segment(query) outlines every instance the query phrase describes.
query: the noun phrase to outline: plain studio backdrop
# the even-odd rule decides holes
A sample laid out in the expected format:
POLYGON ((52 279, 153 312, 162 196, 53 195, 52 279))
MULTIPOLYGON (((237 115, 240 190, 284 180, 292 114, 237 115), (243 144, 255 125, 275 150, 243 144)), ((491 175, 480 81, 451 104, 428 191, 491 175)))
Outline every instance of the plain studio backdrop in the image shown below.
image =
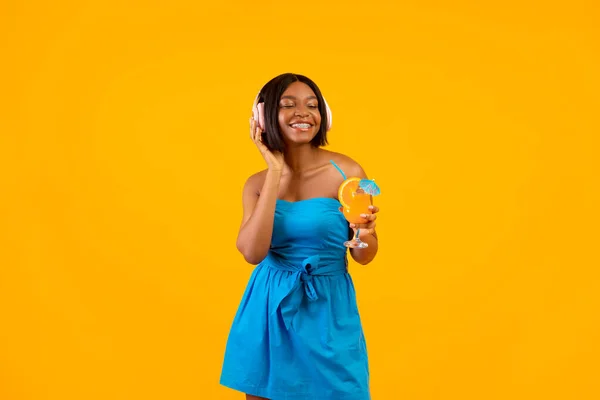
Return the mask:
POLYGON ((252 268, 234 248, 241 215, 241 188, 247 176, 265 166, 249 137, 248 120, 254 95, 266 81, 283 72, 303 73, 318 82, 334 113, 329 148, 353 156, 381 186, 379 219, 380 253, 368 267, 351 264, 370 355, 373 400, 444 400, 599 399, 600 276, 598 269, 598 133, 600 51, 597 4, 591 1, 548 2, 511 1, 492 4, 462 1, 395 2, 391 1, 254 2, 238 1, 4 1, 0 5, 0 394, 1 400, 63 400, 242 399, 241 395, 217 385, 228 330, 252 268))

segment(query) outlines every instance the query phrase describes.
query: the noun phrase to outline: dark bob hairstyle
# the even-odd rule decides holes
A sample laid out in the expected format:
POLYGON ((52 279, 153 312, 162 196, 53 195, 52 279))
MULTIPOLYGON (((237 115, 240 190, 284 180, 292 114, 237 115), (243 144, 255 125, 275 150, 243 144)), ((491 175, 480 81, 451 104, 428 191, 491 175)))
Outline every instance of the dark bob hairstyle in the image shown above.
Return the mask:
POLYGON ((328 144, 327 137, 327 129, 328 123, 325 102, 319 88, 312 80, 305 76, 291 73, 284 73, 272 79, 264 85, 259 94, 258 102, 264 102, 264 107, 265 113, 264 118, 265 130, 263 133, 263 143, 272 151, 277 151, 284 152, 285 146, 279 126, 278 120, 279 106, 279 102, 281 97, 290 84, 297 81, 302 82, 309 86, 316 95, 318 102, 318 108, 321 118, 321 122, 319 130, 317 134, 311 141, 312 147, 319 147, 328 144))

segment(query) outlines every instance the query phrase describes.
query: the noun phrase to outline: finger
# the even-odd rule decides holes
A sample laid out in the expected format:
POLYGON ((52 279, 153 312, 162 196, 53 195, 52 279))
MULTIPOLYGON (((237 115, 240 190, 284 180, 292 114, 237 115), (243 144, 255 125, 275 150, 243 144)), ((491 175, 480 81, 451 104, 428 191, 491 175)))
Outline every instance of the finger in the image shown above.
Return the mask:
POLYGON ((359 229, 363 230, 364 229, 368 229, 370 225, 368 224, 359 224, 351 223, 349 226, 354 229, 359 229))
POLYGON ((361 217, 368 220, 369 221, 375 221, 375 220, 377 217, 377 215, 373 214, 360 214, 360 218, 361 217))
POLYGON ((256 119, 255 121, 253 117, 252 120, 250 123, 250 128, 252 135, 252 140, 256 142, 256 131, 258 127, 256 125, 256 119))
POLYGON ((255 140, 255 144, 263 156, 268 154, 269 153, 270 153, 269 149, 267 147, 260 138, 258 135, 259 139, 255 140))
POLYGON ((370 225, 375 223, 373 221, 377 218, 375 215, 369 214, 360 214, 360 217, 364 220, 360 223, 352 223, 351 222, 350 227, 358 229, 364 229, 369 228, 370 225))
POLYGON ((372 213, 376 213, 379 212, 379 207, 372 205, 370 205, 369 208, 370 209, 372 213))
POLYGON ((260 140, 260 129, 257 125, 256 121, 253 122, 254 131, 253 129, 254 135, 254 140, 257 144, 260 140))
POLYGON ((375 232, 375 224, 350 224, 350 227, 356 230, 360 230, 361 233, 371 233, 371 234, 375 232))
POLYGON ((261 140, 257 139, 256 141, 255 139, 255 144, 263 154, 268 150, 264 143, 261 140))

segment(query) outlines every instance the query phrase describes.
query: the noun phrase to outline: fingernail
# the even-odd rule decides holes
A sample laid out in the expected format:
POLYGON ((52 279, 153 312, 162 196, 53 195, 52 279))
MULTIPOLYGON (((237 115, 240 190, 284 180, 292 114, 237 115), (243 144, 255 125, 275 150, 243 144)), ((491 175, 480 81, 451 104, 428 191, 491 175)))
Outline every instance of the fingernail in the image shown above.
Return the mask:
POLYGON ((360 214, 360 217, 365 218, 368 216, 365 214, 360 214))
POLYGON ((374 209, 374 206, 370 205, 368 208, 371 210, 374 209))
POLYGON ((353 223, 351 223, 350 226, 352 228, 354 228, 356 225, 353 223))

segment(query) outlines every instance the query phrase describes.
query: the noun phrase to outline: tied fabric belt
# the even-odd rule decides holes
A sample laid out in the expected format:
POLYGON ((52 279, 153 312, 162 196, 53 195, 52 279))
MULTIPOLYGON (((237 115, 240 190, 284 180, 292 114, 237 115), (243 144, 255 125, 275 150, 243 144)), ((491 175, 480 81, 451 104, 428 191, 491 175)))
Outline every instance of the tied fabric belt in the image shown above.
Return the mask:
POLYGON ((310 256, 305 259, 299 264, 293 264, 271 253, 270 252, 265 261, 268 266, 272 268, 284 271, 293 272, 287 285, 282 285, 276 292, 274 300, 274 306, 270 313, 276 313, 279 308, 285 325, 288 330, 293 329, 293 322, 304 296, 310 301, 314 301, 318 299, 318 294, 314 287, 313 280, 314 276, 332 276, 344 274, 347 270, 347 260, 345 259, 332 263, 322 265, 319 255, 310 256))

